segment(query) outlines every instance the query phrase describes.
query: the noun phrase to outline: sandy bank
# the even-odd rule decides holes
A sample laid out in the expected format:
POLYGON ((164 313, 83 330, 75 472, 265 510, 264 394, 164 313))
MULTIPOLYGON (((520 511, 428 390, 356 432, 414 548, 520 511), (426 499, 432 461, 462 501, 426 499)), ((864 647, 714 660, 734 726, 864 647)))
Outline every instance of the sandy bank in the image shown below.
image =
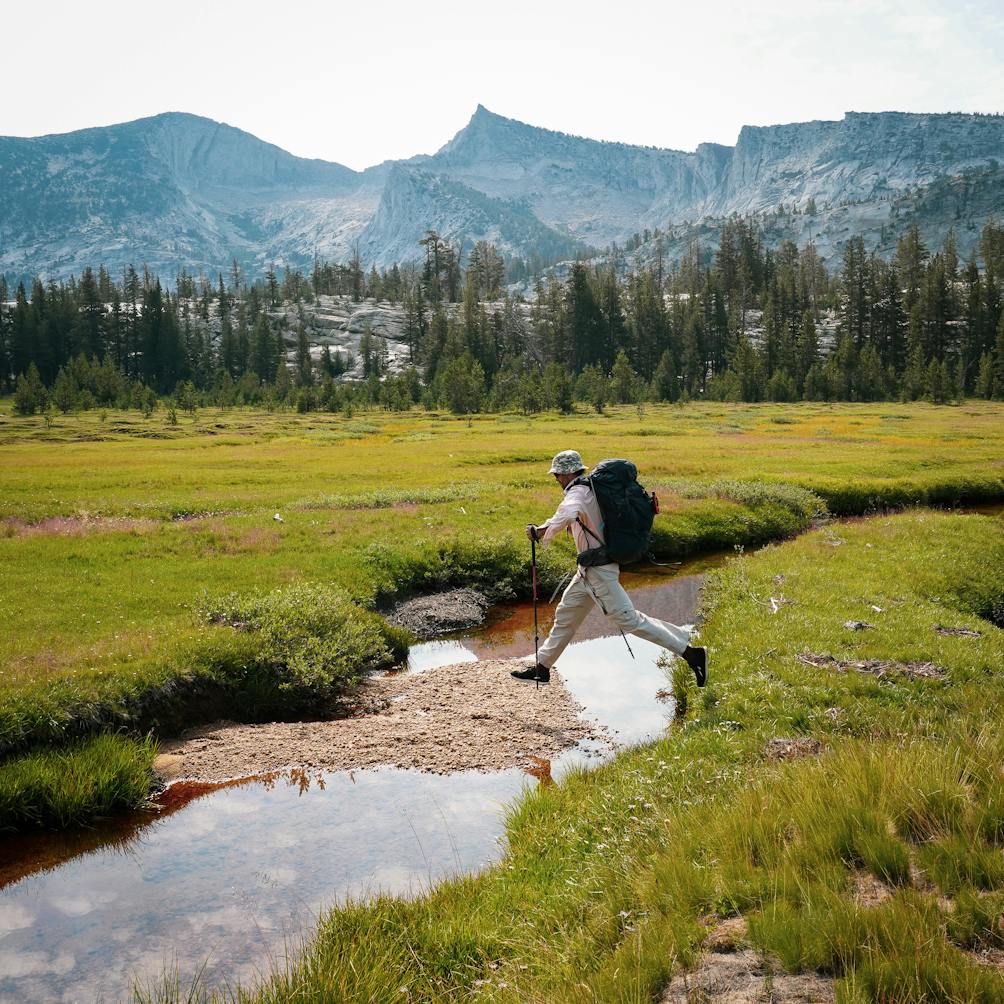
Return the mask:
POLYGON ((579 717, 581 709, 555 673, 549 686, 537 687, 511 679, 509 672, 525 663, 497 659, 445 666, 426 673, 383 676, 365 680, 356 693, 359 710, 355 716, 331 721, 242 725, 222 723, 189 731, 181 739, 164 744, 155 767, 164 779, 189 778, 216 780, 294 766, 339 770, 387 765, 439 773, 471 769, 489 771, 533 764, 535 758, 549 759, 584 738, 610 742, 601 726, 579 717))

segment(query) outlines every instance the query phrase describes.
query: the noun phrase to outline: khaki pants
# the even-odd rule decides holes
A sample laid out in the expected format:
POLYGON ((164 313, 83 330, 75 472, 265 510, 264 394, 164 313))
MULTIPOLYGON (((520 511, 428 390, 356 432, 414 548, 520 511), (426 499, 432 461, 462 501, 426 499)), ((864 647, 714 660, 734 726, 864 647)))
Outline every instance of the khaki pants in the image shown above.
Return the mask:
POLYGON ((689 644, 689 635, 683 628, 649 617, 635 609, 630 598, 619 582, 619 567, 616 563, 586 568, 580 566, 563 594, 555 613, 554 624, 546 640, 539 650, 539 664, 551 668, 570 641, 595 602, 622 632, 636 635, 680 655, 689 644))

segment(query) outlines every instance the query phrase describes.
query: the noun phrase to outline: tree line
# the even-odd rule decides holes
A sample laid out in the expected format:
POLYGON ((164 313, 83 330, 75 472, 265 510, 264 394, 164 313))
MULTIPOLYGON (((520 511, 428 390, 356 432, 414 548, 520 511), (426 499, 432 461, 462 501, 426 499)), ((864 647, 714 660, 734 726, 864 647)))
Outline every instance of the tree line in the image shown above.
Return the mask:
POLYGON ((116 280, 101 265, 63 282, 36 280, 11 292, 0 276, 0 390, 15 391, 15 408, 25 412, 113 405, 150 409, 161 396, 192 402, 340 409, 358 405, 447 407, 461 413, 484 409, 569 410, 577 399, 601 410, 608 402, 675 401, 697 398, 750 401, 919 399, 946 401, 969 396, 1004 397, 1004 229, 990 220, 970 260, 961 263, 951 230, 937 250, 927 248, 916 226, 903 237, 889 262, 868 250, 860 236, 847 241, 839 267, 830 272, 811 242, 800 249, 790 241, 768 248, 756 218, 735 216, 726 223, 717 249, 694 244, 683 258, 666 266, 659 253, 626 274, 616 256, 594 263, 578 261, 537 279, 529 296, 507 289, 507 263, 495 246, 481 241, 467 253, 432 230, 422 238, 420 262, 377 271, 355 252, 347 263, 315 262, 311 270, 285 269, 249 282, 238 265, 212 279, 181 272, 170 289, 156 276, 130 267, 116 280), (391 367, 388 341, 367 329, 360 338, 358 358, 317 341, 309 310, 321 296, 396 304, 406 356, 391 367))

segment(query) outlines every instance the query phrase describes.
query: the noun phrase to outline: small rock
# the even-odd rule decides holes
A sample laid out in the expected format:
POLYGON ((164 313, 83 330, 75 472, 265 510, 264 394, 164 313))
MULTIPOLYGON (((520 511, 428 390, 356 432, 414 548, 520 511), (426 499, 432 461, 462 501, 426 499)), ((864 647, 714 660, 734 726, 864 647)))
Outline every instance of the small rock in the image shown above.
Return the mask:
POLYGON ((870 629, 874 629, 874 625, 860 620, 848 620, 843 625, 844 629, 857 631, 870 629))

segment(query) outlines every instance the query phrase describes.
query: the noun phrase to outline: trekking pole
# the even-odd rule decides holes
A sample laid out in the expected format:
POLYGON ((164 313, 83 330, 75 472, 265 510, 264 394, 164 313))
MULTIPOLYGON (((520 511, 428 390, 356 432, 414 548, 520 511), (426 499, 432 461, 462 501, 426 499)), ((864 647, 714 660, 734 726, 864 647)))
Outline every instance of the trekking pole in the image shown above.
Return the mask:
MULTIPOLYGON (((535 664, 535 675, 537 675, 537 670, 539 655, 538 604, 537 579, 536 556, 536 530, 534 530, 531 540, 532 593, 533 604, 534 622, 535 664)), ((539 678, 536 681, 536 689, 539 689, 539 678)))

